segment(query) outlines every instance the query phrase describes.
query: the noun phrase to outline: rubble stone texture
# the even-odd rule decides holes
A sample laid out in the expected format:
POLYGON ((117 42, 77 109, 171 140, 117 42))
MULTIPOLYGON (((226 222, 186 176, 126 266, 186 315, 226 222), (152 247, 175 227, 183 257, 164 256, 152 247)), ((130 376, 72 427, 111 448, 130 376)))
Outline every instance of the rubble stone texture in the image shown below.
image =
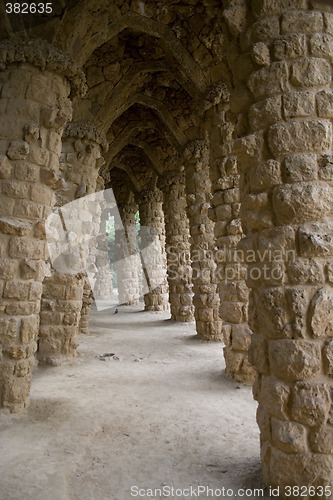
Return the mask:
MULTIPOLYGON (((145 262, 150 291, 144 296, 147 310, 168 309, 167 258, 170 271, 171 245, 188 248, 188 228, 184 211, 189 219, 191 266, 177 258, 176 266, 188 273, 183 281, 173 279, 169 271, 171 314, 176 319, 191 319, 193 304, 198 336, 207 340, 225 340, 226 376, 251 385, 256 371, 253 393, 259 403, 257 419, 260 428, 263 474, 266 485, 280 487, 280 497, 289 498, 285 486, 313 486, 321 499, 320 488, 332 484, 332 389, 333 359, 332 336, 333 274, 332 213, 333 199, 332 118, 333 8, 329 0, 200 0, 164 2, 126 0, 61 2, 54 13, 33 22, 29 15, 14 19, 4 13, 0 36, 0 374, 0 407, 15 412, 27 405, 37 342, 58 338, 55 350, 74 354, 79 306, 82 302, 80 329, 87 333, 91 291, 84 276, 50 275, 44 224, 58 197, 83 200, 85 195, 111 186, 129 228, 126 238, 132 248, 134 202, 138 205, 142 227, 142 250, 154 245, 145 262), (102 166, 95 154, 101 144, 109 148, 102 166), (81 122, 95 124, 95 132, 86 132, 81 122), (62 150, 66 156, 59 176, 59 160, 62 150), (169 173, 184 170, 185 186, 182 178, 169 173), (44 285, 43 311, 39 316, 43 281, 44 285), (58 305, 46 311, 46 299, 58 305), (62 134, 69 122, 72 134, 62 134), (65 341, 65 325, 71 333, 65 341), (191 280, 194 296, 191 303, 191 280)), ((90 246, 89 263, 91 274, 98 259, 106 271, 97 287, 100 294, 107 294, 105 240, 90 246)), ((138 298, 138 287, 133 266, 122 269, 127 303, 138 298)), ((101 214, 97 209, 92 221, 95 232, 101 224, 101 214)))
POLYGON ((306 1, 291 6, 289 2, 260 2, 252 1, 252 13, 256 20, 248 25, 241 38, 239 58, 250 58, 254 61, 241 82, 233 72, 238 85, 245 84, 249 92, 249 99, 240 111, 248 122, 229 149, 237 158, 240 177, 241 221, 246 237, 241 246, 256 252, 256 260, 248 266, 248 270, 261 269, 256 278, 248 271, 247 283, 252 291, 250 297, 250 325, 253 331, 249 358, 258 372, 253 393, 259 404, 257 418, 261 433, 261 455, 265 483, 280 488, 282 498, 288 498, 286 486, 324 486, 331 483, 332 475, 331 413, 330 344, 331 328, 330 324, 332 293, 330 269, 331 251, 330 246, 332 199, 332 178, 327 170, 332 154, 332 115, 329 104, 331 94, 330 13, 306 9, 306 1), (266 250, 281 253, 279 258, 270 258, 266 250))
MULTIPOLYGON (((75 201, 86 195, 95 193, 99 168, 101 160, 102 148, 107 149, 105 139, 92 124, 86 123, 73 122, 64 129, 59 177, 55 185, 56 193, 56 208, 61 211, 62 221, 62 228, 65 232, 67 241, 83 241, 72 250, 67 248, 64 253, 56 259, 50 275, 44 279, 41 305, 38 350, 38 358, 40 362, 53 365, 60 364, 62 360, 76 356, 77 339, 83 295, 84 279, 87 270, 90 275, 91 267, 99 264, 97 254, 96 242, 93 236, 99 229, 100 213, 101 209, 98 202, 94 208, 92 202, 87 209, 80 207, 75 201), (84 235, 89 235, 87 240, 84 235)), ((96 293, 101 292, 99 287, 96 293)))
POLYGON ((119 304, 128 305, 134 305, 139 303, 140 293, 141 267, 141 263, 136 233, 136 226, 135 215, 139 209, 136 203, 126 204, 127 205, 118 204, 117 207, 119 211, 120 219, 118 222, 116 219, 116 244, 117 252, 116 257, 118 292, 118 298, 119 304))
POLYGON ((168 310, 168 288, 166 270, 165 235, 164 216, 162 208, 162 192, 157 189, 143 191, 139 193, 137 198, 139 207, 140 219, 141 250, 143 271, 149 292, 144 294, 145 310, 158 311, 168 310))
POLYGON ((191 240, 192 276, 196 325, 198 337, 207 340, 221 340, 222 321, 219 316, 219 297, 217 291, 217 282, 215 274, 216 266, 214 255, 214 224, 208 216, 211 198, 211 184, 209 176, 209 148, 207 142, 202 140, 191 141, 186 147, 185 156, 185 167, 187 198, 187 214, 189 219, 191 240))
POLYGON ((166 248, 170 309, 172 319, 183 322, 189 322, 194 321, 194 308, 192 302, 192 293, 191 270, 189 232, 189 222, 186 213, 186 205, 185 176, 184 172, 170 171, 166 171, 163 176, 159 178, 159 186, 163 193, 163 209, 165 216, 166 248))
POLYGON ((52 73, 53 64, 61 54, 47 44, 27 45, 27 57, 24 46, 6 41, 0 43, 0 50, 2 62, 1 83, 1 110, 6 113, 1 120, 0 140, 1 162, 0 180, 1 186, 1 219, 0 223, 1 239, 1 297, 0 317, 1 343, 0 396, 1 406, 10 410, 18 410, 25 406, 28 399, 38 335, 39 315, 42 284, 46 269, 45 262, 47 255, 45 236, 45 220, 51 212, 55 201, 52 185, 59 169, 59 158, 61 151, 61 133, 72 112, 71 104, 68 98, 71 88, 70 83, 63 74, 52 73), (35 50, 38 54, 39 64, 35 65, 24 62, 35 50), (40 71, 40 64, 51 71, 40 71))

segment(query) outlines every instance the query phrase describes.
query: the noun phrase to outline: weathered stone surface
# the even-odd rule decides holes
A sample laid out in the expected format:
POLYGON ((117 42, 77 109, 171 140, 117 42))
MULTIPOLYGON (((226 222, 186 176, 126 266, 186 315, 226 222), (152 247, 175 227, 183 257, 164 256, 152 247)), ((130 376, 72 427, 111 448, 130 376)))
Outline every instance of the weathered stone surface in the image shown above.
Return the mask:
POLYGON ((315 180, 317 177, 317 160, 316 155, 310 154, 298 153, 300 154, 291 155, 286 157, 284 163, 284 167, 282 170, 283 174, 283 178, 286 183, 300 182, 304 181, 315 180))
POLYGON ((256 17, 263 17, 275 15, 278 15, 282 12, 290 10, 302 9, 306 9, 307 5, 306 0, 253 0, 252 3, 252 11, 256 17))
POLYGON ((333 115, 333 94, 332 92, 327 90, 323 90, 316 95, 316 100, 318 112, 319 117, 324 117, 331 118, 333 115))
POLYGON ((332 211, 333 193, 332 188, 324 184, 317 182, 307 183, 287 184, 274 188, 273 197, 273 209, 278 220, 282 223, 300 223, 319 219, 323 216, 328 214, 332 211))
POLYGON ((272 442, 282 450, 288 453, 298 453, 307 451, 307 439, 306 428, 302 425, 298 423, 294 422, 288 422, 277 419, 273 417, 271 420, 272 432, 272 442))
POLYGON ((333 335, 333 293, 329 287, 323 287, 316 293, 311 302, 310 313, 310 317, 311 327, 312 333, 315 338, 322 337, 329 337, 333 335))
POLYGON ((303 121, 293 121, 286 123, 279 123, 271 126, 269 132, 269 147, 277 159, 280 155, 308 152, 316 152, 321 153, 326 150, 330 150, 332 134, 331 125, 327 120, 305 120, 303 121))
POLYGON ((287 406, 289 398, 290 392, 290 388, 288 384, 284 383, 273 377, 269 376, 263 376, 261 386, 260 402, 265 409, 268 414, 282 420, 287 420, 287 406))
POLYGON ((249 350, 249 360, 251 364, 255 367, 256 371, 262 374, 269 375, 268 352, 268 345, 267 341, 263 336, 259 335, 251 335, 251 344, 249 350))
POLYGON ((249 120, 250 126, 253 131, 263 129, 278 121, 282 119, 282 115, 281 96, 274 96, 258 102, 258 103, 252 105, 249 110, 249 120))
POLYGON ((288 491, 285 487, 294 485, 300 488, 304 485, 311 485, 315 486, 328 484, 328 478, 330 478, 333 465, 332 457, 328 455, 314 454, 309 452, 305 453, 298 453, 292 454, 272 447, 272 452, 270 456, 270 484, 274 487, 280 486, 281 491, 288 491))
POLYGON ((9 146, 7 153, 8 158, 11 160, 18 160, 23 159, 28 155, 29 151, 29 145, 27 142, 23 141, 12 141, 9 146))
POLYGON ((317 256, 328 256, 333 255, 333 224, 329 222, 325 223, 308 224, 300 226, 298 233, 298 240, 301 255, 306 257, 317 256))
MULTIPOLYGON (((289 89, 288 76, 288 66, 283 62, 275 62, 270 65, 269 68, 264 68, 254 72, 248 80, 248 87, 256 98, 261 98, 278 94, 289 89)), ((328 77, 328 72, 326 76, 328 77)))
POLYGON ((311 54, 316 57, 328 59, 331 63, 333 60, 333 36, 329 34, 322 34, 316 33, 311 37, 310 42, 310 46, 311 54))
POLYGON ((291 404, 291 414, 293 419, 303 424, 311 427, 318 426, 326 421, 331 404, 328 389, 325 385, 305 382, 297 382, 293 390, 291 404))
POLYGON ((318 58, 305 58, 301 59, 297 59, 292 65, 291 78, 291 82, 296 86, 309 87, 313 86, 317 86, 327 84, 331 79, 331 69, 330 65, 326 60, 318 58))
POLYGON ((294 59, 300 57, 305 56, 307 48, 306 45, 306 38, 304 35, 296 34, 277 38, 274 42, 274 52, 275 58, 279 60, 290 59, 294 59))
POLYGON ((307 91, 299 91, 295 92, 290 92, 286 93, 283 97, 283 109, 284 113, 287 118, 300 117, 304 117, 308 116, 315 115, 315 94, 311 92, 307 91))
POLYGON ((281 174, 281 170, 280 163, 274 160, 268 160, 267 162, 263 162, 253 166, 249 174, 250 182, 251 187, 253 191, 264 191, 268 190, 274 186, 282 183, 281 174))
POLYGON ((298 11, 294 11, 283 14, 282 18, 281 29, 282 33, 298 33, 311 34, 314 32, 319 32, 323 30, 323 17, 320 12, 298 11))
POLYGON ((308 379, 317 374, 321 368, 321 350, 319 344, 304 340, 298 340, 282 339, 280 340, 270 340, 268 346, 268 350, 271 373, 276 376, 288 380, 301 380, 308 379))
POLYGON ((333 450, 333 427, 323 425, 319 430, 312 429, 309 435, 309 443, 312 450, 317 453, 328 454, 332 454, 333 450))

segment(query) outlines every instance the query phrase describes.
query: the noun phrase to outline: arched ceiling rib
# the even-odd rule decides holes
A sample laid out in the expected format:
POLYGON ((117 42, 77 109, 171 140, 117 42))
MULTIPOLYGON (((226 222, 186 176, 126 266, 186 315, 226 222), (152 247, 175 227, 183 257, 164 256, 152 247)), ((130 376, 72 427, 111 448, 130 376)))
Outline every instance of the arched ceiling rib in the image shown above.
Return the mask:
POLYGON ((80 51, 76 54, 76 58, 81 66, 83 66, 95 49, 99 47, 115 36, 127 28, 137 32, 141 32, 157 38, 160 44, 169 55, 175 59, 177 65, 177 69, 184 79, 192 83, 193 89, 195 94, 204 92, 207 82, 203 72, 191 55, 169 27, 150 18, 131 12, 127 12, 113 23, 104 31, 98 31, 80 51))

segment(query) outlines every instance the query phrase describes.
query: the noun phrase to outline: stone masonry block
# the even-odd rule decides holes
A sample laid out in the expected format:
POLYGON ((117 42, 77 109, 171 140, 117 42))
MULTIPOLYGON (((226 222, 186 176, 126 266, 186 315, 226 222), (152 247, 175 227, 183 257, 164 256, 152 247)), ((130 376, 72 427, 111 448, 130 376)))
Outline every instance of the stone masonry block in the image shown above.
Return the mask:
POLYGON ((325 372, 328 376, 333 377, 333 339, 331 338, 326 341, 325 346, 323 350, 323 356, 324 360, 325 372))
MULTIPOLYGON (((263 98, 267 96, 272 96, 289 90, 288 75, 288 67, 286 63, 282 62, 273 62, 269 68, 263 68, 257 71, 253 72, 248 81, 248 87, 256 98, 263 98)), ((328 64, 324 61, 322 62, 328 64)))
POLYGON ((283 109, 284 113, 287 118, 300 117, 304 117, 308 116, 315 115, 315 97, 313 93, 309 91, 301 91, 297 92, 289 92, 283 95, 283 109))
POLYGON ((328 84, 331 80, 331 68, 329 63, 325 59, 317 58, 311 57, 313 58, 305 58, 297 59, 293 64, 291 70, 291 83, 296 86, 308 87, 317 86, 328 84))
POLYGON ((252 167, 250 171, 249 178, 252 191, 266 191, 274 186, 282 183, 280 163, 274 160, 268 160, 268 161, 257 164, 252 167))
POLYGON ((314 257, 333 256, 333 224, 329 222, 326 223, 320 223, 306 224, 299 227, 298 234, 298 240, 300 255, 306 257, 314 257))
POLYGON ((306 47, 306 39, 305 35, 293 34, 295 35, 284 36, 276 39, 274 43, 274 55, 277 60, 293 59, 306 56, 307 45, 306 47))
POLYGON ((303 340, 279 339, 281 340, 273 340, 269 341, 268 348, 270 366, 272 375, 288 380, 304 380, 316 375, 321 369, 321 352, 320 345, 311 341, 303 340))
POLYGON ((333 427, 327 425, 323 425, 318 429, 311 429, 309 436, 309 442, 311 450, 316 453, 326 454, 331 455, 333 452, 333 427))
POLYGON ((315 295, 312 300, 310 306, 309 314, 312 333, 314 338, 329 337, 333 336, 333 293, 331 288, 326 287, 322 287, 315 295))
POLYGON ((252 0, 252 10, 255 17, 257 18, 269 16, 278 15, 288 10, 305 9, 307 8, 307 4, 306 0, 252 0))
POLYGON ((26 318, 22 318, 21 322, 20 333, 21 342, 24 344, 28 344, 33 341, 36 340, 38 334, 38 330, 39 320, 38 316, 33 316, 26 318))
POLYGON ((287 263, 287 271, 289 280, 291 284, 320 284, 325 281, 323 263, 318 260, 314 259, 304 259, 298 258, 293 261, 287 263))
POLYGON ((15 178, 23 181, 34 182, 34 183, 39 181, 39 176, 40 170, 38 166, 36 165, 31 164, 23 160, 16 160, 14 170, 15 178))
POLYGON ((331 472, 333 468, 333 459, 330 455, 314 454, 309 452, 305 453, 288 453, 273 447, 270 457, 270 469, 272 472, 271 480, 274 486, 279 486, 281 491, 287 491, 286 486, 295 485, 300 486, 300 492, 302 485, 310 485, 314 486, 325 485, 330 485, 331 472))
POLYGON ((19 217, 31 219, 42 219, 44 211, 44 206, 33 202, 20 199, 16 201, 13 213, 14 216, 19 217))
POLYGON ((289 399, 290 393, 290 389, 289 385, 271 376, 267 376, 263 375, 262 378, 260 400, 261 403, 264 407, 269 415, 270 415, 283 420, 287 420, 287 407, 289 399))
POLYGON ((18 324, 18 320, 15 318, 0 318, 0 345, 6 345, 11 343, 15 341, 17 336, 18 324))
POLYGON ((12 258, 24 258, 22 259, 30 258, 38 260, 45 258, 45 242, 40 240, 31 239, 22 237, 13 236, 10 241, 9 246, 9 256, 12 258))
POLYGON ((3 280, 12 280, 16 277, 17 269, 17 264, 15 261, 7 259, 1 259, 0 262, 0 279, 3 280))
POLYGON ((317 178, 317 158, 315 154, 310 154, 298 153, 300 154, 291 155, 286 157, 284 162, 283 175, 283 179, 286 183, 290 183, 314 180, 317 178))
POLYGON ((248 353, 249 362, 253 365, 258 373, 267 375, 269 374, 268 353, 267 349, 268 347, 268 343, 266 339, 261 335, 253 334, 251 337, 251 342, 248 353))
POLYGON ((333 60, 333 36, 328 34, 321 34, 317 33, 311 36, 310 43, 310 50, 312 55, 316 57, 328 59, 332 64, 333 60))
POLYGON ((18 141, 12 141, 9 146, 7 153, 8 158, 12 160, 19 160, 23 159, 28 155, 29 151, 29 145, 27 142, 20 140, 16 140, 18 141))
POLYGON ((7 156, 5 155, 0 155, 0 179, 6 179, 10 177, 12 172, 12 168, 7 156))
POLYGON ((321 153, 326 150, 328 151, 331 149, 332 137, 332 128, 331 123, 327 120, 314 120, 293 121, 275 124, 270 127, 268 138, 269 146, 275 157, 286 155, 292 153, 316 152, 321 153))
POLYGON ((14 282, 7 282, 6 287, 5 285, 4 295, 3 293, 4 298, 11 298, 19 300, 27 300, 29 295, 30 283, 28 282, 12 281, 14 282))
POLYGON ((268 98, 258 102, 258 103, 252 105, 249 110, 249 122, 250 126, 253 131, 267 128, 267 127, 276 122, 282 120, 281 103, 281 96, 273 96, 275 97, 268 98))
POLYGON ((304 382, 297 382, 294 387, 291 402, 291 415, 294 420, 310 427, 318 426, 326 421, 329 413, 331 403, 328 388, 323 384, 319 384, 304 382))
POLYGON ((333 116, 333 92, 327 90, 323 90, 317 94, 316 99, 317 107, 319 116, 322 117, 332 118, 333 116))
POLYGON ((253 43, 260 42, 264 42, 266 43, 272 39, 276 38, 279 34, 280 30, 279 17, 271 17, 264 19, 260 20, 253 24, 251 31, 251 39, 253 43))
POLYGON ((281 27, 281 31, 283 34, 292 33, 301 33, 310 35, 315 32, 319 32, 323 31, 324 25, 323 19, 323 15, 319 12, 299 11, 295 10, 290 12, 284 13, 282 17, 281 27))
POLYGON ((296 453, 305 452, 307 448, 307 437, 306 428, 302 425, 296 422, 288 422, 277 419, 273 417, 271 420, 272 432, 272 439, 273 443, 281 449, 289 453, 296 453))
POLYGON ((241 324, 234 324, 232 327, 232 332, 231 336, 232 342, 232 349, 238 351, 245 351, 247 352, 251 342, 252 333, 249 327, 245 322, 241 324))

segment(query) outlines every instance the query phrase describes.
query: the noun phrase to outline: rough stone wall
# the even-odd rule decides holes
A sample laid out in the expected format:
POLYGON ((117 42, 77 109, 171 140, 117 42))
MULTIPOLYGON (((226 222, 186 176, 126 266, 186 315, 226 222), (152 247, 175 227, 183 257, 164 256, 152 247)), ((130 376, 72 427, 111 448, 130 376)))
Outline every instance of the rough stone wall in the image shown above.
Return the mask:
POLYGON ((171 316, 175 321, 189 322, 194 321, 194 308, 192 302, 192 292, 189 231, 189 223, 186 212, 185 172, 167 171, 159 178, 158 185, 163 193, 163 208, 165 220, 166 244, 167 268, 169 291, 169 297, 171 316))
POLYGON ((139 303, 140 293, 140 274, 141 264, 136 234, 136 228, 135 215, 138 210, 138 205, 133 203, 126 204, 117 204, 121 221, 116 221, 117 272, 118 296, 119 303, 125 305, 133 305, 139 303))
MULTIPOLYGON (((76 203, 69 204, 95 191, 99 168, 101 161, 101 144, 106 149, 105 140, 92 124, 75 122, 68 124, 64 132, 60 162, 60 174, 57 184, 59 188, 56 192, 56 207, 62 207, 63 226, 61 229, 66 231, 66 240, 74 243, 82 238, 82 243, 71 249, 65 249, 66 254, 56 260, 50 274, 44 281, 41 305, 38 356, 40 362, 55 365, 60 364, 62 360, 76 356, 77 342, 76 338, 78 333, 83 294, 85 266, 90 273, 95 260, 97 251, 93 237, 99 225, 101 207, 91 202, 89 207, 80 206, 76 203)), ((61 239, 61 235, 56 235, 57 240, 61 239)))
POLYGON ((187 146, 185 152, 185 166, 187 201, 187 214, 189 219, 191 240, 192 278, 194 296, 193 301, 195 308, 195 316, 197 333, 198 337, 207 340, 221 340, 222 321, 219 317, 219 299, 217 291, 217 279, 215 274, 216 266, 214 258, 214 224, 208 216, 211 198, 211 184, 209 176, 209 149, 207 141, 200 140, 193 140, 187 146))
POLYGON ((228 378, 249 385, 253 385, 255 375, 255 371, 248 359, 248 351, 251 341, 252 332, 248 324, 248 310, 249 290, 245 282, 246 272, 246 263, 244 258, 242 245, 243 231, 240 216, 241 199, 240 188, 240 178, 237 161, 237 156, 232 153, 233 143, 237 129, 237 121, 235 116, 241 103, 237 97, 236 102, 230 103, 230 91, 231 83, 229 78, 212 88, 210 94, 211 108, 206 112, 205 120, 210 140, 210 167, 213 197, 209 216, 215 223, 214 229, 216 249, 215 253, 216 271, 220 300, 220 316, 223 322, 222 332, 224 344, 225 373, 228 378))
POLYGON ((331 233, 332 229, 332 98, 333 8, 319 2, 296 1, 260 2, 253 0, 248 26, 240 38, 240 51, 233 61, 236 95, 239 87, 247 88, 240 116, 242 126, 232 147, 226 145, 225 152, 237 156, 241 180, 241 220, 246 237, 242 247, 256 254, 255 262, 247 264, 247 283, 250 288, 250 325, 253 331, 250 358, 258 373, 253 394, 259 403, 257 418, 261 433, 261 452, 265 484, 280 487, 281 498, 288 498, 287 486, 323 487, 330 484, 333 470, 332 448, 331 314, 333 300, 331 271, 332 263, 331 233), (243 67, 242 80, 235 73, 243 67))
POLYGON ((82 298, 80 315, 79 326, 79 333, 85 334, 89 334, 89 321, 90 311, 91 305, 93 301, 93 295, 91 287, 87 279, 84 280, 82 298))
MULTIPOLYGON (((104 207, 101 217, 99 234, 97 242, 97 251, 95 264, 98 271, 96 276, 96 280, 94 286, 94 294, 101 300, 109 300, 113 292, 113 287, 110 269, 110 264, 108 244, 108 239, 106 231, 106 223, 108 219, 108 209, 104 207)), ((103 204, 108 205, 105 201, 103 204)))
POLYGON ((145 310, 160 311, 167 310, 169 306, 168 301, 168 288, 166 272, 165 235, 164 216, 162 206, 162 201, 163 197, 161 191, 156 188, 153 190, 148 190, 142 191, 137 195, 137 199, 139 207, 140 217, 141 252, 145 255, 142 263, 144 273, 149 290, 144 296, 145 310))
POLYGON ((74 65, 58 51, 44 42, 36 41, 28 43, 13 39, 0 42, 1 71, 0 76, 1 95, 0 106, 0 189, 0 233, 0 290, 1 294, 0 317, 1 350, 0 371, 0 406, 14 412, 24 407, 28 401, 34 357, 37 345, 40 303, 47 253, 45 238, 45 220, 51 212, 55 197, 52 187, 57 177, 61 147, 61 134, 66 123, 71 117, 71 102, 67 99, 71 89, 70 81, 65 78, 66 71, 73 74, 74 65), (58 65, 61 61, 62 67, 61 72, 58 65))

